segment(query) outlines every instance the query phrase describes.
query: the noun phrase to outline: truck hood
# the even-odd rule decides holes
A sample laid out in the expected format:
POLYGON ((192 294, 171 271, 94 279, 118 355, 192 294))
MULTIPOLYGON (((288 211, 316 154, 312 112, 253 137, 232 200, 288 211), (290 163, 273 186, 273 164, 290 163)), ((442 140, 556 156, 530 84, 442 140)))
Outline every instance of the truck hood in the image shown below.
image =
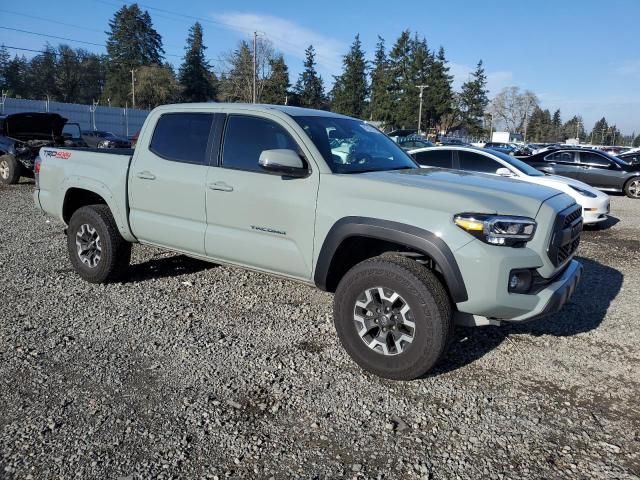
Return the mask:
POLYGON ((20 140, 46 140, 61 136, 63 128, 67 119, 56 113, 19 113, 6 116, 3 120, 3 135, 20 140))
MULTIPOLYGON (((380 190, 385 190, 382 184, 406 187, 402 190, 405 203, 418 203, 423 201, 421 191, 425 192, 425 198, 433 205, 433 198, 437 198, 443 209, 454 209, 458 212, 491 213, 525 216, 535 218, 542 203, 552 197, 563 194, 556 189, 504 177, 436 168, 417 168, 413 169, 362 173, 354 176, 374 182, 380 182, 380 190), (408 193, 412 194, 410 198, 406 198, 408 193)), ((567 197, 567 203, 573 203, 573 198, 567 197)))

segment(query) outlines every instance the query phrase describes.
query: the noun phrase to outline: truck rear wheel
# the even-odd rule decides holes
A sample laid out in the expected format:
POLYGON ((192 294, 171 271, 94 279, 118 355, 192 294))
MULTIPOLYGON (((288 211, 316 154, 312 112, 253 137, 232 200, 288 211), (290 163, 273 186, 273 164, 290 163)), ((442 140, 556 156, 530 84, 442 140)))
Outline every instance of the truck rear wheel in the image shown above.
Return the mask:
POLYGON ((15 184, 19 181, 22 171, 22 167, 18 161, 11 155, 4 155, 0 157, 0 182, 4 184, 15 184))
POLYGON ((107 283, 120 279, 125 272, 129 264, 131 255, 131 244, 123 239, 119 232, 115 221, 107 205, 98 204, 86 206, 79 209, 72 215, 67 232, 67 244, 71 263, 78 274, 85 280, 92 283, 107 283))
POLYGON ((384 255, 361 262, 346 273, 338 285, 334 299, 334 319, 337 332, 343 346, 352 358, 365 370, 385 378, 400 380, 411 380, 424 375, 437 363, 447 348, 453 328, 451 303, 444 287, 437 277, 423 265, 405 257, 393 255, 384 255))

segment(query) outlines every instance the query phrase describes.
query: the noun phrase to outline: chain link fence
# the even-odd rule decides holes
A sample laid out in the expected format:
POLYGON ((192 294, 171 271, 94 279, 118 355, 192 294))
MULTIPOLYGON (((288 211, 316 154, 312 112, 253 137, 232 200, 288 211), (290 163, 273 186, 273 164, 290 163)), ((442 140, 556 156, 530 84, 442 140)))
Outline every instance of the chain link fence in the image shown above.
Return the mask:
POLYGON ((130 136, 136 133, 141 127, 150 111, 146 110, 78 104, 44 100, 31 100, 6 97, 1 97, 0 102, 0 114, 6 115, 15 113, 32 112, 46 112, 57 113, 68 119, 69 122, 80 124, 82 130, 99 130, 108 131, 121 136, 130 136))

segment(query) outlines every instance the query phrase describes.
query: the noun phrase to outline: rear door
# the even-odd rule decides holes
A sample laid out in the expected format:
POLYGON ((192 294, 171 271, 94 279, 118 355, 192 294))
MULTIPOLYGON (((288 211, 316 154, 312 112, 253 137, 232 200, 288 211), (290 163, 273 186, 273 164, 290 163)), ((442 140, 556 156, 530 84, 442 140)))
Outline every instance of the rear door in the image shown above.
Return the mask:
POLYGON ((598 188, 609 189, 622 189, 623 175, 619 166, 610 159, 596 152, 584 151, 579 152, 580 158, 580 164, 582 169, 579 180, 598 188))
POLYGON ((212 151, 211 133, 218 115, 193 111, 176 113, 165 113, 159 116, 150 140, 141 142, 136 149, 129 176, 130 222, 133 233, 139 240, 175 250, 201 255, 205 255, 204 240, 206 224, 205 201, 205 183, 212 151))
POLYGON ((228 115, 224 132, 222 149, 217 166, 212 166, 208 172, 206 198, 207 224, 205 246, 207 255, 216 259, 263 270, 282 273, 307 280, 311 278, 316 204, 319 181, 319 170, 306 160, 309 154, 301 148, 298 140, 292 137, 281 120, 262 113, 228 115), (304 158, 309 170, 308 176, 303 178, 292 178, 268 173, 259 166, 258 161, 262 151, 270 149, 289 149, 297 151, 304 158))
POLYGON ((582 169, 579 163, 578 152, 574 151, 559 151, 550 153, 544 157, 544 164, 537 168, 542 171, 576 179, 579 179, 582 172, 582 169))

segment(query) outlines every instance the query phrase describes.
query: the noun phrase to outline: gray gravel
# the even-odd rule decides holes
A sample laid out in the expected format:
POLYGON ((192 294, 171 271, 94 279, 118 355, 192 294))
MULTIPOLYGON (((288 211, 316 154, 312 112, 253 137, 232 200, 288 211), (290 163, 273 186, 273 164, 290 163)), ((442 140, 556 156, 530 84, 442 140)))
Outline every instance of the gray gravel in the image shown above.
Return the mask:
POLYGON ((640 202, 617 196, 612 198, 613 221, 605 229, 585 231, 579 253, 585 266, 584 282, 562 313, 527 325, 456 330, 455 341, 445 361, 429 378, 405 383, 382 380, 358 370, 338 344, 332 324, 331 296, 298 284, 236 269, 211 265, 136 245, 129 282, 98 287, 81 281, 70 269, 61 224, 34 211, 31 182, 0 188, 0 478, 336 478, 628 478, 640 476, 640 338, 638 304, 640 297, 640 202))

